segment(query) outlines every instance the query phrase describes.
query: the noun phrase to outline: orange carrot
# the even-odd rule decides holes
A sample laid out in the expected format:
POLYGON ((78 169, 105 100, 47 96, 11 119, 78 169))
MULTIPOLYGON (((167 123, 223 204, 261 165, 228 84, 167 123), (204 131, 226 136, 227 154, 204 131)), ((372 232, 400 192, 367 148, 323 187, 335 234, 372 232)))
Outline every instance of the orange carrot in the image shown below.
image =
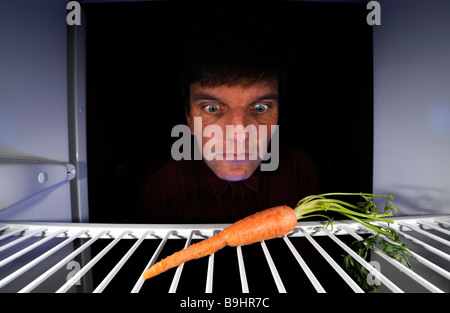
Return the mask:
POLYGON ((200 258, 212 254, 227 245, 232 246, 245 245, 281 236, 293 230, 297 223, 297 216, 294 210, 287 206, 278 206, 258 212, 243 219, 222 230, 221 232, 211 237, 192 245, 185 249, 175 253, 155 264, 151 267, 143 274, 143 278, 146 279, 153 277, 190 260, 200 258))
MULTIPOLYGON (((391 240, 397 242, 403 250, 405 245, 400 240, 398 235, 393 228, 371 224, 375 221, 389 224, 394 222, 384 218, 392 215, 392 211, 398 212, 393 202, 393 195, 381 195, 365 193, 328 193, 324 194, 307 196, 300 200, 293 209, 287 206, 278 206, 256 213, 245 218, 224 229, 218 234, 173 254, 150 267, 143 275, 144 280, 153 277, 190 260, 200 258, 211 254, 226 246, 232 246, 245 245, 281 236, 293 230, 297 224, 297 220, 314 216, 321 216, 327 218, 332 225, 333 219, 316 212, 325 211, 331 211, 336 212, 356 221, 366 227, 376 231, 375 239, 371 237, 367 238, 376 241, 380 234, 388 235, 391 240), (356 204, 349 203, 342 200, 330 199, 329 196, 346 196, 360 196, 365 200, 356 204), (377 206, 373 201, 373 197, 383 197, 388 199, 383 213, 379 213, 377 206)), ((387 241, 379 241, 380 244, 386 246, 387 241)), ((401 254, 402 262, 408 262, 401 254)))

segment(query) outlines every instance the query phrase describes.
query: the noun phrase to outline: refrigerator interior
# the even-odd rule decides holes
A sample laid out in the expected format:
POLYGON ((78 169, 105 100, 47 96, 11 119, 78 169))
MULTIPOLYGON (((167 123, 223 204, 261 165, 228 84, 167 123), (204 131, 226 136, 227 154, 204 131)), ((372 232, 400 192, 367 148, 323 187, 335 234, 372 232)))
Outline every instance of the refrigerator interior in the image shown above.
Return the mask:
MULTIPOLYGON (((169 132, 174 125, 185 123, 183 111, 174 112, 178 101, 175 81, 177 49, 184 24, 195 3, 82 1, 81 25, 68 26, 66 2, 46 0, 19 5, 15 0, 0 3, 0 35, 6 42, 0 54, 3 69, 0 102, 0 292, 135 292, 148 293, 197 292, 278 293, 302 291, 311 292, 361 292, 360 287, 343 271, 341 260, 353 241, 369 234, 368 230, 348 221, 336 220, 333 230, 315 227, 324 225, 322 221, 299 222, 294 232, 282 237, 243 247, 227 247, 209 257, 191 262, 144 283, 140 277, 143 271, 156 260, 223 229, 227 224, 187 224, 167 225, 130 223, 137 186, 151 168, 168 153, 173 142, 169 132), (167 94, 174 95, 168 102, 167 94)), ((382 10, 381 25, 368 26, 366 2, 323 3, 319 1, 300 1, 276 7, 300 48, 299 74, 291 81, 291 100, 312 105, 295 108, 286 116, 281 129, 289 140, 297 139, 326 169, 326 190, 371 191, 382 194, 396 192, 395 202, 400 210, 394 226, 411 247, 413 271, 409 271, 394 261, 374 252, 365 267, 373 273, 371 284, 379 285, 379 292, 450 292, 449 208, 450 178, 450 95, 448 90, 450 67, 449 19, 450 5, 436 2, 416 1, 407 3, 379 1, 382 10), (321 114, 322 131, 308 132, 315 122, 296 123, 296 116, 321 114), (331 126, 336 117, 344 125, 337 130, 331 126), (341 149, 352 153, 323 153, 341 149), (322 145, 333 129, 333 138, 322 145)))

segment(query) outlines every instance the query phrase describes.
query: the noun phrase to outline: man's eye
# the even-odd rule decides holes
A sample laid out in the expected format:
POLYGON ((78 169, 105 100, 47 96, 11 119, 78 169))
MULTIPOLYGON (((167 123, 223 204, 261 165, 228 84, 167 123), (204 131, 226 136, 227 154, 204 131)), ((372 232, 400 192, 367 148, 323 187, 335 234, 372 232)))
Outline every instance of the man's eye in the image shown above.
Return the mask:
POLYGON ((255 110, 260 113, 265 112, 269 107, 269 105, 263 104, 256 104, 254 107, 255 110))
POLYGON ((219 110, 219 106, 215 104, 208 104, 210 105, 206 105, 202 108, 204 109, 209 113, 214 113, 218 111, 219 110))

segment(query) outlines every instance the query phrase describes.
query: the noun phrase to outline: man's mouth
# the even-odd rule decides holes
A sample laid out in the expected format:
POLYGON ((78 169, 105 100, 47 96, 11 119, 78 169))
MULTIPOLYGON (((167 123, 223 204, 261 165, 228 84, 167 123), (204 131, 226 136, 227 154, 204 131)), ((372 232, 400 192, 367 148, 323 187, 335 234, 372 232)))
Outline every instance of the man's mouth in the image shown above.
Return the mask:
MULTIPOLYGON (((256 153, 223 153, 222 155, 222 159, 225 160, 256 160, 258 156, 258 154, 256 153)), ((220 155, 219 153, 218 155, 220 155)))

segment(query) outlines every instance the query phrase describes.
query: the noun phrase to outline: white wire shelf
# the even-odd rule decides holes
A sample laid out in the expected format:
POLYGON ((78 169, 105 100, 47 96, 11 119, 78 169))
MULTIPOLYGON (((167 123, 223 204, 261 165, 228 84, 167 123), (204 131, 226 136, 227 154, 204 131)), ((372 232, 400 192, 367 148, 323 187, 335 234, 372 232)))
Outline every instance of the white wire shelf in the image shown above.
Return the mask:
POLYGON ((301 287, 314 292, 341 292, 346 288, 350 292, 364 292, 360 285, 344 270, 340 255, 349 254, 370 272, 370 282, 380 286, 379 292, 437 292, 450 293, 450 215, 393 218, 393 226, 412 250, 411 262, 414 270, 409 270, 398 261, 378 252, 372 253, 369 260, 362 260, 349 246, 352 241, 359 240, 371 231, 352 221, 334 221, 332 230, 325 228, 326 222, 299 222, 294 231, 281 237, 242 247, 226 247, 206 258, 191 261, 147 281, 141 280, 142 273, 156 261, 197 241, 213 235, 229 224, 179 225, 59 223, 0 223, 0 292, 26 293, 31 292, 107 292, 111 290, 125 292, 174 293, 180 290, 191 291, 198 287, 200 292, 209 293, 231 289, 240 293, 266 292, 288 293, 301 287))

